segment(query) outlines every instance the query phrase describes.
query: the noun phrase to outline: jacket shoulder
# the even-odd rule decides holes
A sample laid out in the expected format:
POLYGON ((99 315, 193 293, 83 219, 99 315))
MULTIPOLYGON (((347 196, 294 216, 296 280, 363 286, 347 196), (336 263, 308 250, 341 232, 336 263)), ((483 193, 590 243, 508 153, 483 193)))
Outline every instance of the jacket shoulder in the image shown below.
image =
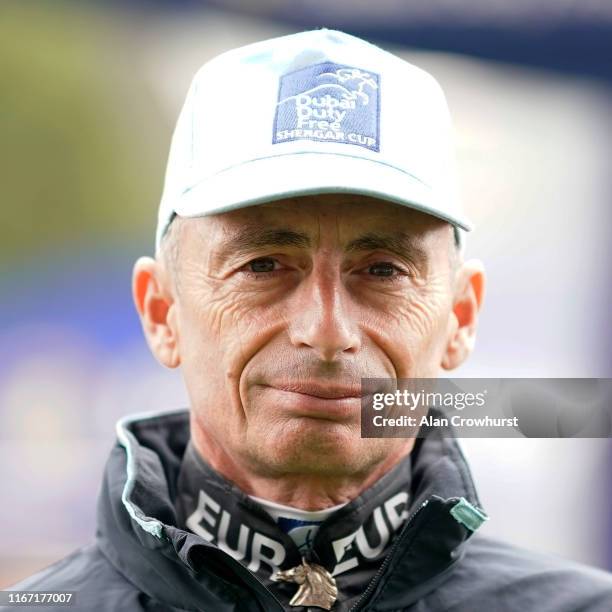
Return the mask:
MULTIPOLYGON (((102 612, 117 610, 126 610, 135 611, 147 609, 143 607, 141 595, 136 587, 126 580, 110 563, 94 542, 75 551, 44 569, 8 588, 9 591, 74 591, 74 603, 69 609, 73 612, 96 610, 102 612)), ((28 607, 20 604, 19 609, 33 610, 52 609, 47 606, 28 607)), ((9 612, 15 608, 0 606, 0 611, 9 612)))
POLYGON ((521 610, 537 610, 541 612, 609 612, 612 608, 612 573, 567 560, 557 556, 530 551, 487 536, 475 535, 467 545, 465 556, 458 564, 448 581, 431 595, 440 609, 456 612, 473 610, 475 605, 482 609, 489 609, 501 612, 521 610))

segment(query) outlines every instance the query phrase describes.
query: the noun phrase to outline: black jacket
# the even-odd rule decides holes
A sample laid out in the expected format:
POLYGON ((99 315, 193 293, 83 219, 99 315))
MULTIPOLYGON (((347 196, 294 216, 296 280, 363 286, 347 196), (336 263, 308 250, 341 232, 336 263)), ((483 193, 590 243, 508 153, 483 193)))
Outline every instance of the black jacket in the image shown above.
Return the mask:
MULTIPOLYGON (((190 435, 187 410, 125 419, 117 424, 118 441, 109 456, 98 504, 98 522, 95 541, 10 589, 77 592, 70 610, 103 612, 172 611, 235 612, 282 612, 283 607, 258 578, 237 561, 197 535, 177 527, 174 503, 178 470, 190 435)), ((450 512, 462 498, 474 506, 480 506, 469 471, 456 442, 433 428, 424 439, 419 439, 412 453, 411 507, 408 521, 396 536, 375 578, 363 587, 363 596, 353 609, 374 612, 476 612, 612 612, 612 574, 549 556, 527 552, 490 538, 476 535, 450 512)), ((291 610, 306 612, 304 607, 291 610)))

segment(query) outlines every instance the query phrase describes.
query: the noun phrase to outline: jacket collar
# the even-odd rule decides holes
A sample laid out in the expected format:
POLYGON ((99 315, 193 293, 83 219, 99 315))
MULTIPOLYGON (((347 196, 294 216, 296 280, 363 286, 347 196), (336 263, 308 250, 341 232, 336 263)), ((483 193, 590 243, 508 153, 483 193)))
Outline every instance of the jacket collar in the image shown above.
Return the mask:
MULTIPOLYGON (((251 610, 282 611, 282 606, 262 582, 236 560, 195 534, 178 528, 174 502, 178 475, 183 454, 189 440, 189 410, 128 416, 117 423, 117 441, 108 460, 98 504, 97 540, 101 549, 117 569, 141 590, 164 603, 188 610, 215 610, 226 612, 234 611, 239 600, 243 610, 246 600, 251 610)), ((411 603, 441 583, 463 554, 465 543, 484 516, 477 509, 480 505, 467 464, 455 440, 440 428, 430 428, 424 438, 418 439, 412 452, 412 499, 408 522, 398 535, 376 579, 365 592, 361 603, 376 601, 377 606, 397 608, 411 603)))

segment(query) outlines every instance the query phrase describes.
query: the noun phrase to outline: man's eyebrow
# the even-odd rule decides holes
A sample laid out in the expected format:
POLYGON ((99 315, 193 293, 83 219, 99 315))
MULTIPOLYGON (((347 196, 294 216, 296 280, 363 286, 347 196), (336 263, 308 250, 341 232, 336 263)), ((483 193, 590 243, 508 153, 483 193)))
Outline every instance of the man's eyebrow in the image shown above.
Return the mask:
POLYGON ((273 247, 288 247, 307 248, 312 244, 307 234, 284 228, 266 228, 250 226, 242 229, 237 232, 221 244, 216 253, 216 257, 223 260, 229 257, 251 253, 259 249, 273 247))
POLYGON ((413 236, 404 232, 390 233, 391 234, 383 233, 369 232, 350 241, 346 247, 346 252, 365 251, 376 251, 381 250, 388 251, 417 264, 423 264, 427 262, 429 257, 426 251, 413 236))

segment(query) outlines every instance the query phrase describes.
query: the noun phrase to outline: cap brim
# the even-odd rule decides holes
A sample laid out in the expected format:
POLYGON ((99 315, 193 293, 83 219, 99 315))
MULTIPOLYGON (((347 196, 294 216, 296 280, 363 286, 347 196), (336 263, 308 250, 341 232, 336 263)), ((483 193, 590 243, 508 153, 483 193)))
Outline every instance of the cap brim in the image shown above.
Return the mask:
POLYGON ((393 166, 355 156, 311 152, 287 154, 258 159, 232 167, 198 182, 181 196, 175 204, 174 211, 181 216, 193 217, 210 215, 291 197, 335 193, 357 194, 374 197, 409 207, 444 220, 469 232, 472 228, 471 223, 451 208, 451 202, 437 202, 437 197, 429 187, 413 176, 393 166))

